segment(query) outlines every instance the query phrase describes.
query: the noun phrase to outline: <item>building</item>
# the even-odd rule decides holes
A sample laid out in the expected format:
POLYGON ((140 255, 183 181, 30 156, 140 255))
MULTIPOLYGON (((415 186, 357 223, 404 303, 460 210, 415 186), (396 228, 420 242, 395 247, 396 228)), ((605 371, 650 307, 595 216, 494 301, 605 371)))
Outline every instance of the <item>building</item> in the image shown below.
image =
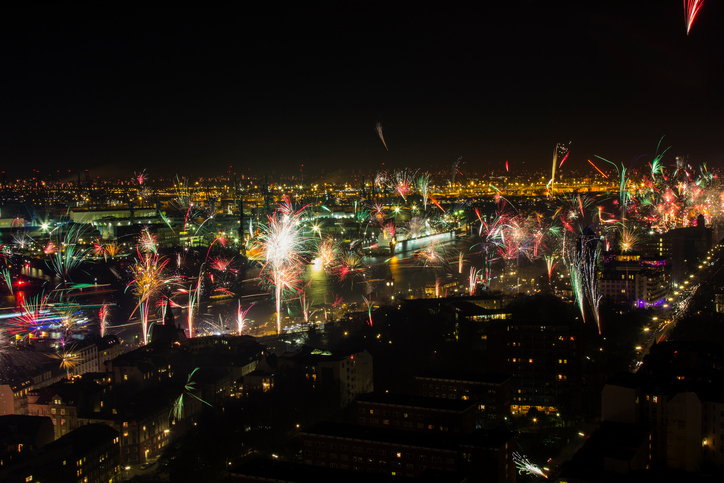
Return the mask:
POLYGON ((514 414, 524 414, 534 407, 539 411, 548 414, 560 412, 562 404, 569 405, 573 411, 580 403, 580 396, 575 390, 580 387, 583 354, 580 328, 576 327, 573 322, 550 322, 530 320, 502 320, 491 323, 488 333, 488 356, 489 368, 495 372, 512 374, 510 411, 514 414))
POLYGON ((117 431, 107 425, 99 424, 92 424, 80 427, 48 445, 38 452, 32 464, 33 472, 33 482, 58 481, 86 483, 112 483, 120 480, 121 474, 121 461, 119 447, 119 435, 117 431))
POLYGON ((27 415, 27 396, 28 392, 33 386, 31 378, 19 378, 14 381, 0 385, 0 415, 9 415, 13 414, 20 415, 27 415))
POLYGON ((667 260, 659 257, 644 257, 638 253, 624 254, 607 253, 603 257, 603 268, 598 274, 598 289, 600 294, 614 302, 630 304, 640 308, 662 306, 666 301, 666 296, 670 287, 670 271, 667 260))
POLYGON ((74 391, 72 387, 66 387, 56 385, 44 388, 38 391, 31 392, 28 401, 28 414, 36 416, 42 416, 50 418, 52 422, 54 430, 54 439, 58 439, 70 432, 78 427, 78 391, 74 391))
POLYGON ((9 482, 15 482, 34 481, 31 464, 37 451, 53 442, 53 427, 49 418, 45 417, 21 415, 5 415, 0 417, 0 481, 9 482))
POLYGON ((278 358, 278 371, 294 374, 301 374, 316 387, 329 387, 335 384, 339 385, 341 393, 341 403, 344 407, 354 400, 358 395, 374 391, 373 378, 373 358, 366 350, 358 351, 327 351, 304 346, 301 350, 293 353, 286 353, 278 358))
POLYGON ((585 442, 583 447, 577 451, 571 460, 564 463, 561 470, 561 475, 557 481, 563 482, 606 481, 620 480, 625 481, 642 481, 637 478, 641 473, 650 469, 651 461, 651 434, 645 426, 627 423, 604 421, 585 442))
POLYGON ((689 472, 698 472, 706 467, 716 470, 724 469, 724 414, 723 393, 720 389, 724 383, 724 359, 717 345, 708 343, 665 342, 654 346, 637 373, 619 376, 610 381, 602 390, 602 421, 643 425, 648 428, 650 435, 651 461, 654 466, 689 472))
POLYGON ((464 473, 476 481, 514 482, 516 473, 512 455, 516 445, 514 434, 505 430, 485 432, 478 429, 471 434, 449 433, 430 433, 326 422, 321 422, 301 432, 302 450, 302 461, 307 465, 395 476, 418 477, 427 470, 464 473))
POLYGON ((643 236, 641 242, 636 248, 647 256, 655 256, 664 258, 670 262, 671 282, 680 284, 684 282, 686 272, 691 270, 698 264, 698 260, 706 256, 706 254, 718 240, 714 239, 714 229, 705 226, 705 220, 703 215, 699 215, 695 226, 672 229, 663 234, 651 232, 643 236))
POLYGON ((184 420, 174 421, 170 420, 174 410, 175 397, 169 393, 160 389, 152 388, 122 402, 122 407, 114 408, 110 411, 98 412, 82 412, 77 419, 79 427, 91 424, 101 424, 109 426, 119 433, 119 445, 118 452, 121 456, 121 465, 145 463, 148 459, 163 449, 169 442, 174 425, 180 425, 200 412, 201 403, 192 397, 185 400, 181 416, 184 420))
MULTIPOLYGON (((259 483, 273 481, 277 483, 303 483, 311 481, 319 483, 337 483, 341 481, 348 483, 367 483, 370 478, 368 474, 323 467, 306 465, 273 459, 254 458, 235 467, 229 472, 229 481, 237 483, 259 483)), ((430 470, 422 473, 419 477, 410 480, 414 481, 444 483, 466 483, 468 480, 466 476, 459 473, 434 471, 430 470)), ((392 483, 400 480, 396 476, 377 474, 373 477, 377 483, 392 483)))
POLYGON ((482 426, 485 420, 501 420, 510 414, 511 400, 511 388, 512 378, 507 375, 489 373, 466 376, 450 377, 415 376, 416 394, 435 398, 468 400, 476 402, 477 408, 477 426, 482 426))
POLYGON ((475 430, 477 403, 474 401, 458 399, 446 399, 422 396, 412 396, 390 393, 370 393, 358 396, 356 400, 357 414, 357 424, 363 426, 386 427, 429 433, 439 432, 470 433, 475 430))

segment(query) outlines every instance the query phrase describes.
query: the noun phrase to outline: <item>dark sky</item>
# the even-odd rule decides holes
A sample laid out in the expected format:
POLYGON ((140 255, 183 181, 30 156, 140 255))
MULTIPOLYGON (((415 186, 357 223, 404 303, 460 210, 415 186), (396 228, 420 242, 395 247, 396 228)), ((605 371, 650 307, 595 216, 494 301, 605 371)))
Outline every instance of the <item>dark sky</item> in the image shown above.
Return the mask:
POLYGON ((217 175, 227 172, 293 172, 303 164, 305 173, 343 168, 423 168, 448 166, 460 156, 472 170, 500 169, 508 159, 513 170, 549 168, 555 143, 572 141, 567 169, 588 169, 586 160, 596 155, 627 164, 638 155, 654 153, 660 137, 671 149, 665 160, 672 164, 674 155, 687 154, 692 164, 720 165, 724 144, 723 2, 707 1, 687 37, 681 0, 593 1, 520 0, 515 2, 478 2, 474 7, 441 2, 434 8, 420 2, 337 2, 337 7, 318 6, 316 2, 233 2, 220 6, 205 2, 159 2, 154 6, 109 2, 17 6, 0 12, 2 78, 0 85, 0 163, 10 175, 26 176, 33 167, 42 171, 89 169, 94 176, 110 173, 127 176, 146 168, 150 175, 217 175), (385 150, 373 128, 381 121, 389 151, 385 150))

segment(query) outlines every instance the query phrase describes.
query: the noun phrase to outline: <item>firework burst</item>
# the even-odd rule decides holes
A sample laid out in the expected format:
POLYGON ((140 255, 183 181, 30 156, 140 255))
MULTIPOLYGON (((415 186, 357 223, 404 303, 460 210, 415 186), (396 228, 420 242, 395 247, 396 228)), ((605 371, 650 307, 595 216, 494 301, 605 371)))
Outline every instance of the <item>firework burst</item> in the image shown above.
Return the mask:
POLYGON ((27 340, 32 336, 37 336, 42 332, 44 323, 49 311, 49 296, 41 294, 36 296, 21 299, 21 313, 16 317, 9 319, 6 323, 3 331, 19 340, 27 340))
POLYGON ((291 201, 287 198, 268 219, 268 223, 260 235, 261 253, 264 261, 262 268, 261 277, 267 281, 274 291, 276 305, 277 333, 281 333, 281 308, 282 298, 285 291, 293 291, 298 292, 301 288, 301 276, 304 259, 306 241, 301 236, 301 220, 303 209, 296 211, 292 208, 291 201))
POLYGON ((178 281, 176 276, 166 277, 164 273, 168 260, 162 258, 156 253, 151 251, 143 252, 139 247, 137 250, 137 256, 136 263, 130 268, 134 276, 128 287, 133 286, 134 293, 138 298, 138 307, 140 314, 144 345, 148 343, 148 322, 149 308, 152 298, 160 294, 163 289, 172 285, 178 281))
POLYGON ((520 474, 539 476, 547 479, 548 477, 541 468, 533 464, 529 461, 525 455, 522 455, 517 452, 513 452, 513 460, 514 460, 519 473, 520 474))
POLYGON ((67 378, 71 379, 71 371, 81 363, 83 362, 82 357, 76 351, 76 346, 74 345, 69 348, 64 348, 58 353, 50 355, 48 356, 59 361, 60 367, 66 371, 67 378))

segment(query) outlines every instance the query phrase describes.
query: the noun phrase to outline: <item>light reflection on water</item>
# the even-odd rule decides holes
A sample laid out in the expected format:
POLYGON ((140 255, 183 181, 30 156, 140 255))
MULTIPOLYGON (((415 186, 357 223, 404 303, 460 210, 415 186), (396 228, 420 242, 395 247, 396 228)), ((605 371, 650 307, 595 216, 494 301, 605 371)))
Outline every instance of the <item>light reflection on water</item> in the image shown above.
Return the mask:
MULTIPOLYGON (((436 279, 458 271, 458 252, 469 250, 471 244, 468 239, 457 239, 453 233, 428 238, 398 242, 395 255, 363 257, 364 270, 341 281, 336 275, 328 273, 315 264, 306 265, 304 275, 306 296, 313 310, 340 298, 348 305, 358 305, 353 310, 362 310, 363 304, 362 296, 374 292, 389 281, 394 281, 394 292, 401 293, 423 289, 425 285, 434 284, 436 279), (425 266, 416 259, 417 251, 425 248, 432 240, 447 253, 448 263, 444 266, 425 266)), ((271 328, 275 312, 275 307, 268 291, 258 279, 259 268, 249 268, 246 274, 247 281, 242 291, 241 304, 243 309, 255 302, 245 318, 255 322, 248 327, 257 327, 266 324, 271 328)), ((195 323, 196 327, 210 327, 226 320, 230 329, 234 330, 239 297, 209 303, 202 306, 195 323)), ((58 280, 51 271, 25 265, 22 269, 23 275, 48 281, 58 280)), ((291 298, 284 301, 283 316, 301 315, 299 298, 291 298)), ((185 326, 186 308, 174 310, 177 322, 185 326)), ((478 257, 466 257, 465 271, 472 262, 478 269, 483 261, 478 257)), ((113 325, 121 325, 124 321, 113 321, 113 325)), ((318 319, 323 314, 319 310, 318 319)))
MULTIPOLYGON (((451 234, 436 238, 435 242, 445 249, 447 253, 448 263, 446 267, 422 265, 415 257, 417 251, 428 245, 429 239, 407 241, 404 247, 399 242, 394 256, 364 257, 363 262, 365 269, 363 274, 356 274, 340 281, 334 274, 329 274, 318 265, 313 263, 306 266, 304 278, 307 284, 305 290, 307 298, 312 306, 318 308, 325 304, 330 304, 339 296, 348 304, 357 304, 357 310, 362 310, 363 304, 362 296, 381 288, 388 280, 393 280, 396 293, 422 289, 425 285, 434 284, 436 279, 452 272, 458 273, 458 253, 462 250, 467 252, 470 247, 470 241, 466 239, 458 240, 451 234)), ((257 327, 271 320, 276 312, 272 301, 267 297, 258 300, 246 316, 255 322, 254 326, 257 327)), ((209 317, 233 317, 237 309, 237 299, 232 299, 209 306, 209 317)), ((286 299, 282 311, 284 316, 300 314, 300 303, 298 299, 286 299)), ((264 288, 259 286, 258 282, 248 283, 244 290, 244 295, 265 292, 264 288)), ((479 268, 483 262, 478 258, 465 262, 466 271, 471 263, 479 268)), ((258 277, 258 269, 247 270, 247 278, 258 277)), ((241 306, 246 307, 251 301, 243 297, 241 306)))

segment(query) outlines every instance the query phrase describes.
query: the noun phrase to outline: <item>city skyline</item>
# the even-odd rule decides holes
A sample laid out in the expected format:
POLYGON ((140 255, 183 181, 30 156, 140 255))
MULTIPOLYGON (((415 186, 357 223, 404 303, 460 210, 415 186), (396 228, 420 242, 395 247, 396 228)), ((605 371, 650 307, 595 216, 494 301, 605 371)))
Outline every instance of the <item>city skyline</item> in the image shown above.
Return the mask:
POLYGON ((6 12, 4 102, 1 143, 3 166, 9 177, 30 176, 32 168, 46 173, 87 168, 93 176, 129 176, 146 168, 152 177, 182 175, 214 176, 251 169, 287 173, 358 168, 377 170, 451 165, 460 156, 471 171, 503 170, 507 161, 514 172, 549 168, 556 143, 572 143, 565 169, 584 171, 595 154, 627 165, 640 156, 637 166, 652 160, 662 135, 661 149, 672 146, 663 163, 671 165, 676 155, 687 155, 693 165, 719 166, 722 95, 718 87, 724 75, 717 53, 723 41, 715 22, 722 7, 714 1, 704 5, 688 36, 681 4, 646 1, 634 6, 621 2, 582 6, 575 2, 559 2, 555 6, 529 1, 516 4, 434 11, 368 3, 350 9, 295 6, 280 12, 266 5, 168 10, 156 5, 142 10, 64 6, 20 6, 6 12), (374 129, 378 122, 383 127, 385 146, 374 129))

